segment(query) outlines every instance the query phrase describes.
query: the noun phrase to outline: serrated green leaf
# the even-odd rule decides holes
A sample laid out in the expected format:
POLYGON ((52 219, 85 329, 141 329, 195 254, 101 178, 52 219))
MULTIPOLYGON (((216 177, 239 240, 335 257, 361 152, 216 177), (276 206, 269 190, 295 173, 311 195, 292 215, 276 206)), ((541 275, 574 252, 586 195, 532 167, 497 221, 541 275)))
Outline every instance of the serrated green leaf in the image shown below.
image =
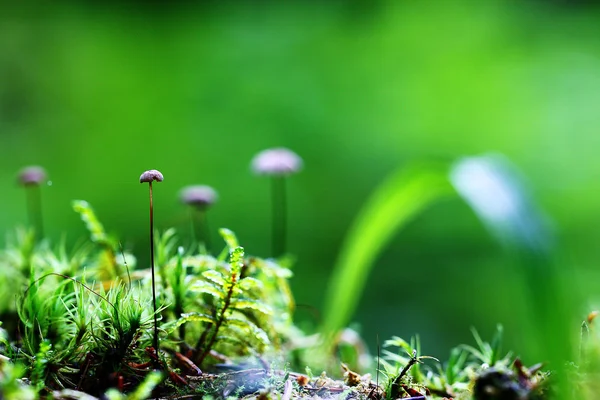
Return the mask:
POLYGON ((253 335, 259 342, 266 346, 270 344, 270 341, 266 332, 255 324, 247 320, 236 318, 229 318, 227 322, 228 322, 227 327, 243 335, 249 333, 253 335), (239 328, 240 330, 233 329, 231 328, 239 328))
POLYGON ((239 287, 244 291, 257 290, 261 291, 265 288, 263 282, 255 278, 249 277, 245 277, 239 281, 239 287))
POLYGON ((200 270, 220 268, 225 264, 220 262, 211 256, 205 255, 195 255, 193 256, 185 256, 183 259, 183 263, 184 267, 196 269, 200 270))
POLYGON ((216 342, 221 343, 230 343, 247 347, 248 345, 248 341, 238 337, 230 334, 225 334, 227 335, 218 335, 216 339, 216 342))
POLYGON ((232 271, 234 268, 239 269, 243 263, 244 252, 244 248, 240 246, 237 247, 231 250, 230 255, 230 264, 232 267, 232 271))
POLYGON ((225 287, 227 283, 223 275, 219 271, 213 270, 207 270, 202 273, 202 276, 207 279, 213 282, 217 285, 221 287, 225 287))
POLYGON ((192 292, 201 293, 205 293, 211 295, 216 298, 219 299, 223 298, 225 295, 222 290, 214 286, 214 283, 205 281, 198 281, 189 286, 188 290, 192 292))
POLYGON ((235 298, 241 297, 242 294, 244 294, 244 291, 237 285, 233 285, 235 286, 231 289, 232 291, 232 297, 235 298))
POLYGON ((262 260, 261 266, 263 269, 263 271, 269 275, 273 275, 279 278, 288 279, 292 277, 293 275, 292 271, 288 268, 282 266, 272 261, 266 260, 262 260))
POLYGON ((254 300, 241 299, 237 300, 232 300, 230 307, 237 310, 250 309, 260 312, 266 315, 271 315, 273 312, 272 308, 265 304, 254 300))
POLYGON ((211 324, 215 324, 214 319, 210 316, 205 314, 199 313, 186 313, 181 315, 181 317, 175 321, 173 321, 163 325, 162 328, 164 330, 169 334, 173 333, 177 329, 182 325, 188 322, 203 322, 211 324))

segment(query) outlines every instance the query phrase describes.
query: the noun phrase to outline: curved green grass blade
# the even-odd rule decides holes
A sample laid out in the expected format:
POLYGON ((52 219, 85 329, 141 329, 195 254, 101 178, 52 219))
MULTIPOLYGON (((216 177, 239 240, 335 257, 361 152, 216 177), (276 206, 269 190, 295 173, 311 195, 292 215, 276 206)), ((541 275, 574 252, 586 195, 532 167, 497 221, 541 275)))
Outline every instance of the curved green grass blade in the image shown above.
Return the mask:
POLYGON ((354 313, 370 271, 376 259, 394 235, 414 217, 436 201, 456 193, 448 180, 448 165, 440 164, 419 164, 396 171, 377 188, 357 216, 344 242, 332 274, 324 306, 323 324, 320 331, 326 339, 346 326, 354 313))

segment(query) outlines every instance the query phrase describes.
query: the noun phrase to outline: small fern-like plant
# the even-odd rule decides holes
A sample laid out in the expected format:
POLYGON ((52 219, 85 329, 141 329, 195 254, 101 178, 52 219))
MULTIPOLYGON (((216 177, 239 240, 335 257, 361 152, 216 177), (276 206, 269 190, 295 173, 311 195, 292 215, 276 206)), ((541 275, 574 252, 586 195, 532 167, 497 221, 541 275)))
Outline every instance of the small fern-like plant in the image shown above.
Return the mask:
POLYGON ((185 336, 180 327, 189 322, 200 323, 203 327, 197 337, 193 351, 193 358, 197 365, 202 365, 211 351, 218 349, 229 354, 247 354, 253 352, 261 353, 271 341, 265 330, 267 325, 264 317, 271 316, 273 312, 271 307, 259 296, 262 292, 262 283, 255 278, 244 274, 248 264, 244 258, 244 249, 239 245, 235 236, 231 231, 222 228, 220 232, 227 244, 229 263, 224 263, 210 257, 202 256, 204 260, 196 258, 184 260, 182 252, 178 254, 173 272, 170 279, 175 301, 175 314, 183 310, 185 301, 181 295, 181 282, 185 263, 190 264, 194 261, 200 262, 199 266, 202 270, 198 279, 193 279, 187 289, 197 300, 189 305, 196 310, 180 314, 178 319, 164 327, 169 333, 179 329, 180 336, 185 336))
POLYGON ((4 322, 0 331, 0 355, 23 365, 23 375, 31 384, 36 396, 48 396, 55 390, 78 389, 100 396, 111 386, 143 396, 157 384, 157 375, 149 378, 152 366, 159 367, 175 382, 171 369, 178 359, 174 346, 181 346, 181 353, 204 367, 208 367, 223 356, 229 359, 243 356, 264 354, 266 349, 276 352, 291 341, 295 332, 291 321, 294 304, 288 282, 292 272, 274 261, 247 256, 232 231, 220 230, 226 245, 220 256, 216 257, 177 247, 178 239, 173 229, 156 236, 159 300, 160 305, 157 311, 164 352, 158 355, 146 347, 152 345, 154 316, 150 291, 150 268, 129 271, 128 267, 135 268, 135 258, 122 250, 118 239, 108 235, 90 205, 83 201, 75 201, 73 207, 80 215, 90 234, 90 242, 68 253, 63 242, 53 250, 47 241, 35 242, 32 234, 22 231, 0 251, 0 282, 17 289, 17 302, 13 297, 0 304, 0 321, 4 322), (142 392, 131 391, 143 382, 150 382, 142 392))
POLYGON ((409 343, 398 337, 394 337, 384 343, 384 347, 398 347, 401 351, 396 353, 384 349, 384 358, 383 362, 388 378, 388 383, 386 386, 386 391, 388 398, 398 398, 402 391, 400 390, 407 390, 403 384, 422 386, 424 387, 427 382, 426 377, 420 366, 423 360, 430 359, 440 362, 436 358, 429 356, 420 356, 420 341, 418 336, 414 336, 409 343), (406 354, 404 357, 401 352, 406 354))
MULTIPOLYGON (((212 316, 210 325, 197 342, 195 350, 197 363, 201 365, 204 360, 217 339, 217 336, 226 319, 229 319, 229 323, 233 322, 230 316, 240 301, 234 294, 238 295, 240 290, 238 288, 244 252, 243 248, 238 246, 232 249, 230 255, 230 273, 226 275, 216 271, 207 271, 204 276, 208 278, 207 282, 211 282, 215 284, 212 288, 220 289, 218 303, 212 316)), ((251 326, 246 322, 239 320, 242 327, 245 325, 251 326)), ((266 334, 262 336, 266 338, 266 334)))

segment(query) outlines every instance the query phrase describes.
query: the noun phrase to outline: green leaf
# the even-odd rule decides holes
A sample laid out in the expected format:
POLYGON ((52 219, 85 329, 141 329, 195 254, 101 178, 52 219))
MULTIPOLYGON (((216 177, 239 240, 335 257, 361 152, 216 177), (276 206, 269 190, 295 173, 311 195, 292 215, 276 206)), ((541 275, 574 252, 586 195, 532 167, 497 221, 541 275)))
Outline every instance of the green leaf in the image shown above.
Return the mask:
POLYGON ((218 335, 216 338, 216 342, 221 343, 219 344, 226 343, 227 343, 235 345, 240 345, 244 347, 248 348, 249 345, 247 336, 242 338, 237 336, 236 337, 237 333, 236 331, 236 335, 231 334, 231 331, 227 332, 226 331, 224 335, 218 335))
POLYGON ((403 169, 397 171, 380 185, 365 204, 354 221, 344 242, 329 283, 324 306, 323 323, 320 330, 328 340, 326 344, 330 347, 333 343, 333 334, 347 325, 355 310, 364 288, 369 273, 375 261, 396 232, 422 211, 435 202, 455 193, 447 177, 449 168, 445 165, 418 165, 403 169))
POLYGON ((234 249, 239 246, 239 244, 235 235, 232 231, 226 228, 221 228, 220 230, 219 228, 219 233, 226 243, 230 251, 234 249))
POLYGON ((180 318, 176 320, 163 325, 162 328, 164 330, 169 334, 173 333, 176 330, 182 325, 189 322, 204 322, 210 324, 215 324, 214 319, 210 316, 206 314, 193 312, 195 313, 188 313, 182 314, 180 318))
POLYGON ((409 358, 400 355, 395 353, 388 350, 383 350, 382 353, 383 357, 387 360, 391 361, 397 364, 402 365, 406 364, 409 360, 409 358))
POLYGON ((469 345, 464 345, 464 344, 459 346, 459 348, 463 349, 469 353, 474 357, 480 361, 481 363, 485 363, 486 359, 485 355, 474 347, 469 345))
POLYGON ((451 385, 455 383, 460 375, 461 371, 463 371, 465 367, 465 363, 467 359, 468 353, 463 349, 456 347, 451 350, 450 357, 448 361, 445 373, 448 385, 451 385))
POLYGON ((239 246, 230 251, 230 264, 231 268, 230 272, 232 277, 235 276, 239 276, 241 269, 243 265, 244 248, 239 246))
POLYGON ((405 350, 410 352, 412 349, 409 344, 408 342, 407 342, 403 339, 397 336, 394 336, 390 339, 386 340, 383 344, 384 347, 389 347, 393 346, 398 347, 406 349, 405 350))
POLYGON ((228 328, 236 332, 237 334, 244 335, 249 333, 255 338, 262 344, 266 346, 270 344, 270 341, 265 331, 253 323, 249 321, 244 319, 234 318, 229 318, 227 321, 227 328, 228 328), (234 329, 237 327, 238 329, 234 329))
POLYGON ((488 353, 490 348, 488 343, 484 342, 481 338, 481 337, 477 331, 474 327, 470 327, 471 331, 474 338, 482 354, 488 353))
POLYGON ((90 204, 83 200, 74 200, 72 203, 73 208, 80 216, 91 236, 91 240, 95 243, 113 245, 113 244, 106 233, 103 226, 96 216, 90 204))
POLYGON ((167 264, 168 260, 175 250, 177 243, 176 230, 173 228, 169 228, 161 234, 157 234, 155 241, 156 251, 156 264, 160 266, 167 264))
POLYGON ((492 340, 491 345, 491 351, 490 366, 494 366, 499 359, 500 355, 503 333, 503 326, 499 324, 497 327, 497 330, 492 340))
POLYGON ((245 277, 239 281, 239 286, 243 291, 247 291, 256 290, 261 291, 265 288, 263 282, 255 278, 251 277, 245 277))
POLYGON ((185 277, 183 265, 183 248, 180 247, 178 250, 175 267, 171 274, 169 276, 169 282, 172 288, 174 296, 177 300, 175 301, 181 301, 184 295, 184 286, 183 284, 185 277))
POLYGON ((281 265, 271 260, 255 259, 253 262, 256 264, 257 268, 261 270, 261 272, 268 276, 273 276, 284 279, 290 279, 293 275, 292 271, 288 268, 281 265))
POLYGON ((439 363, 441 361, 437 358, 432 356, 419 356, 418 358, 419 360, 428 359, 433 360, 439 363))
POLYGON ((239 246, 231 250, 230 257, 230 264, 233 266, 241 267, 241 265, 243 262, 244 252, 244 248, 240 246, 239 246))
POLYGON ((221 299, 225 297, 225 293, 219 288, 215 287, 212 282, 202 281, 196 281, 187 289, 190 291, 200 293, 205 293, 211 295, 217 299, 221 299))
POLYGON ((207 270, 202 273, 203 277, 210 281, 211 281, 220 287, 225 287, 226 285, 226 281, 222 274, 218 271, 214 270, 207 270))
POLYGON ((127 398, 127 400, 142 400, 150 398, 154 389, 159 385, 163 378, 162 373, 158 371, 151 371, 146 377, 138 386, 133 393, 130 393, 127 398))
POLYGON ((247 309, 251 309, 262 313, 266 315, 270 315, 274 312, 268 305, 254 300, 233 300, 231 303, 231 308, 238 310, 247 309))

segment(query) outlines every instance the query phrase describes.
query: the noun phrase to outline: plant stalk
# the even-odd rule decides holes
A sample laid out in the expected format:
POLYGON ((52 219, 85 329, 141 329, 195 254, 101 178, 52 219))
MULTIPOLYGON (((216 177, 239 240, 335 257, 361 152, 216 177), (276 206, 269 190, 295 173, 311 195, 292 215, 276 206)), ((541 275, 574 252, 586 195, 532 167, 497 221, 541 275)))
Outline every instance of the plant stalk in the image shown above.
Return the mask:
POLYGON ((154 254, 154 240, 153 217, 153 205, 152 186, 152 182, 149 182, 149 189, 150 231, 150 241, 151 263, 152 289, 153 302, 154 320, 154 333, 153 344, 155 351, 158 357, 158 336, 157 315, 155 277, 154 254))
POLYGON ((272 208, 272 254, 274 257, 278 257, 284 254, 286 250, 286 232, 287 228, 286 213, 287 215, 286 207, 285 176, 273 176, 271 180, 272 208))
POLYGON ((198 242, 196 230, 195 215, 196 211, 194 207, 189 207, 190 223, 191 245, 191 249, 195 248, 196 245, 197 247, 198 242))
POLYGON ((207 215, 207 210, 205 206, 192 206, 193 235, 194 241, 202 247, 203 245, 205 252, 210 252, 211 246, 207 215))
POLYGON ((418 358, 416 356, 416 351, 412 356, 409 361, 402 370, 399 374, 394 380, 392 384, 391 391, 391 396, 393 399, 397 398, 400 392, 400 386, 402 378, 404 377, 413 366, 419 362, 418 358))
POLYGON ((42 214, 41 199, 41 191, 39 185, 29 185, 25 188, 27 205, 28 221, 29 225, 33 227, 35 231, 36 238, 40 239, 44 237, 43 226, 42 214))
MULTIPOLYGON (((220 328, 225 320, 225 314, 230 305, 234 287, 236 285, 237 277, 235 273, 232 273, 231 281, 225 301, 220 313, 219 317, 216 322, 212 335, 209 340, 207 344, 204 348, 200 356, 197 358, 196 363, 201 368, 202 363, 206 357, 209 353, 216 340, 218 332, 220 328)), ((199 348, 196 349, 198 352, 199 348)))

